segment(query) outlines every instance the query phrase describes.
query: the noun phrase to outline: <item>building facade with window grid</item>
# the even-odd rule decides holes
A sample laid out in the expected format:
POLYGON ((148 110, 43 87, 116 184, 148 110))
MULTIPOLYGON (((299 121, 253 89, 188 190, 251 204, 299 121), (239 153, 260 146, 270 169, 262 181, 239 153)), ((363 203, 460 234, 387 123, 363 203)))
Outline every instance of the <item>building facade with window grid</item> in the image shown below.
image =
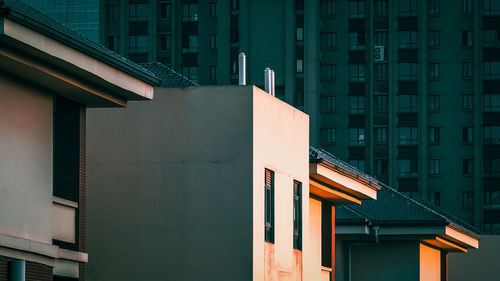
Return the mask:
POLYGON ((491 192, 500 192, 500 174, 493 168, 485 172, 485 163, 495 163, 500 157, 498 144, 491 142, 483 126, 494 127, 499 125, 500 99, 500 33, 498 29, 500 16, 498 0, 434 0, 430 1, 398 0, 349 1, 345 0, 285 1, 209 0, 189 1, 132 1, 124 3, 114 0, 101 1, 101 42, 119 42, 117 51, 128 56, 127 37, 142 30, 148 33, 148 52, 139 59, 159 60, 203 84, 237 84, 237 58, 240 51, 247 54, 247 80, 249 84, 263 85, 263 69, 268 66, 276 70, 276 96, 311 115, 311 144, 320 146, 346 160, 364 160, 363 169, 401 191, 427 199, 429 191, 440 192, 440 207, 486 230, 500 233, 500 210, 490 208, 485 196, 491 192), (128 5, 139 2, 150 6, 146 27, 130 21, 128 5), (400 128, 418 128, 412 145, 399 144, 400 128), (198 36, 198 52, 182 53, 186 36, 198 36), (414 169, 410 177, 400 177, 399 160, 410 160, 414 169), (430 176, 429 159, 440 159, 441 168, 438 176, 430 176), (470 159, 475 173, 470 176, 462 176, 462 159, 470 159), (460 197, 466 192, 473 207, 464 208, 455 198, 460 197), (377 132, 380 127, 386 128, 386 142, 379 142, 377 132), (431 128, 439 128, 439 142, 431 141, 431 128), (374 46, 383 46, 382 52, 375 57, 374 46), (383 170, 375 163, 387 163, 383 170))

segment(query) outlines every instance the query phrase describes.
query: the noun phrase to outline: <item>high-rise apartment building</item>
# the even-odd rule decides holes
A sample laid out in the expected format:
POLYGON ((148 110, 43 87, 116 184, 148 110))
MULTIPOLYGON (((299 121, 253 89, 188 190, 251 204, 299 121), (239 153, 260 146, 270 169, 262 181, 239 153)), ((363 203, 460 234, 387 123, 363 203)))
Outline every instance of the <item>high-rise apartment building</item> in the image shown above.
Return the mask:
POLYGON ((311 144, 320 146, 405 193, 428 200, 487 231, 500 234, 500 0, 302 0, 290 1, 218 0, 127 1, 105 0, 101 2, 101 42, 137 62, 160 61, 202 84, 237 84, 237 53, 247 53, 247 82, 262 86, 264 67, 270 67, 276 71, 276 96, 311 115, 311 144))
POLYGON ((84 36, 95 41, 99 41, 99 0, 20 0, 61 23, 80 33, 84 36))

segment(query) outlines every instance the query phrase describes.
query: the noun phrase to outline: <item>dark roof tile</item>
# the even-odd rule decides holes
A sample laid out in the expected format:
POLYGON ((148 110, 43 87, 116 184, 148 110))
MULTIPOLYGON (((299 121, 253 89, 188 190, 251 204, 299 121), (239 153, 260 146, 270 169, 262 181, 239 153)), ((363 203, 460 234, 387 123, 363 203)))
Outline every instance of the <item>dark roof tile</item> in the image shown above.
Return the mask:
POLYGON ((150 63, 141 64, 142 66, 150 71, 155 74, 155 76, 159 78, 162 82, 161 81, 160 87, 169 88, 180 88, 192 86, 199 86, 198 84, 190 80, 186 77, 167 66, 163 64, 158 62, 150 63))

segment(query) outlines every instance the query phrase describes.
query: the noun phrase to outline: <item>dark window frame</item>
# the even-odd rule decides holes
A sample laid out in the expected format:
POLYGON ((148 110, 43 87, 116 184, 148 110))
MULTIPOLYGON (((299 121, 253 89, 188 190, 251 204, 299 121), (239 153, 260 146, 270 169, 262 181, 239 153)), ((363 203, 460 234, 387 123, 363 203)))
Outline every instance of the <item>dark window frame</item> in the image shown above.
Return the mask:
POLYGON ((302 183, 294 179, 293 184, 293 247, 298 250, 302 250, 302 183))
POLYGON ((265 179, 264 183, 265 187, 264 208, 265 225, 264 223, 265 231, 264 236, 266 242, 274 243, 275 239, 275 232, 274 228, 275 220, 275 204, 274 191, 275 187, 274 178, 274 171, 269 169, 265 169, 265 179))

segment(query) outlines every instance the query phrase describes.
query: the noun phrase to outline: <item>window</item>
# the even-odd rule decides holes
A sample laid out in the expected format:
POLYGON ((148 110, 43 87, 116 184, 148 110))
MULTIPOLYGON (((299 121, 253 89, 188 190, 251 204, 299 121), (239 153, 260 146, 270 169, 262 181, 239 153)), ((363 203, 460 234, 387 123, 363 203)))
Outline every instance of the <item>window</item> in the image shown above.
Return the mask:
POLYGON ((171 17, 171 3, 167 2, 168 3, 162 3, 158 4, 159 16, 160 20, 164 20, 172 18, 171 17))
POLYGON ((417 80, 417 64, 415 63, 399 63, 398 66, 398 79, 401 81, 413 81, 417 80))
POLYGON ((231 5, 230 9, 231 7, 231 10, 238 10, 239 8, 239 0, 230 0, 231 5))
POLYGON ((430 98, 430 112, 434 112, 433 113, 441 111, 440 110, 440 96, 438 95, 431 95, 430 98))
POLYGON ((472 47, 472 31, 462 31, 462 46, 466 48, 472 47))
POLYGON ((365 169, 365 160, 349 160, 349 164, 357 169, 361 171, 364 171, 365 169))
POLYGON ((500 172, 500 159, 496 158, 488 158, 484 159, 484 169, 485 175, 498 175, 500 172))
POLYGON ((463 194, 462 207, 468 209, 473 207, 473 192, 471 191, 466 191, 468 192, 463 192, 463 194))
POLYGON ((335 32, 325 32, 321 33, 321 48, 324 49, 335 49, 337 46, 337 33, 335 32))
POLYGON ((399 173, 399 177, 417 177, 418 175, 418 160, 416 159, 399 159, 398 162, 399 173))
POLYGON ((470 112, 471 112, 473 107, 472 101, 473 103, 473 96, 470 94, 467 94, 463 95, 463 111, 470 112))
POLYGON ((80 133, 80 104, 76 103, 61 96, 56 95, 54 99, 55 105, 53 115, 53 137, 54 141, 53 146, 53 186, 52 191, 54 196, 76 202, 78 202, 79 187, 78 182, 79 177, 80 133))
POLYGON ((183 9, 183 16, 182 20, 185 21, 198 21, 198 4, 196 3, 192 3, 188 4, 184 4, 182 5, 183 9))
POLYGON ((336 77, 336 65, 334 64, 322 64, 321 67, 321 80, 324 81, 335 81, 336 77))
POLYGON ((431 63, 429 64, 430 70, 430 79, 433 80, 439 80, 440 76, 440 64, 438 63, 431 63))
POLYGON ((119 20, 119 5, 108 5, 107 8, 107 20, 110 21, 115 21, 119 20))
POLYGON ((294 249, 302 250, 302 191, 301 193, 302 186, 301 182, 294 180, 293 183, 293 245, 294 249))
POLYGON ((332 268, 332 253, 334 253, 334 249, 332 249, 332 239, 335 235, 334 230, 332 223, 335 223, 333 216, 336 215, 332 211, 332 203, 323 199, 321 202, 321 265, 325 267, 332 268))
POLYGON ((327 112, 335 112, 336 110, 336 96, 327 96, 326 99, 327 108, 327 112))
POLYGON ((161 52, 162 51, 171 50, 171 35, 169 34, 161 34, 163 35, 159 35, 158 38, 161 52))
POLYGON ((500 47, 500 30, 483 30, 483 46, 486 47, 500 47))
POLYGON ((148 36, 146 35, 130 35, 129 38, 129 53, 143 53, 147 52, 148 48, 148 36))
POLYGON ((490 234, 496 234, 500 233, 500 224, 498 223, 494 223, 495 222, 491 223, 485 223, 483 224, 484 232, 490 234))
POLYGON ((349 128, 349 145, 352 146, 364 146, 365 144, 365 129, 363 128, 349 128))
POLYGON ((463 62, 462 65, 462 78, 465 79, 472 79, 473 71, 472 66, 473 66, 472 62, 463 62))
POLYGON ((465 144, 471 144, 473 140, 473 128, 471 127, 462 127, 462 142, 465 144))
POLYGON ((119 41, 119 37, 117 36, 108 36, 107 39, 107 45, 108 49, 112 50, 113 51, 118 51, 119 41))
POLYGON ((301 59, 297 59, 296 62, 296 72, 299 73, 303 73, 303 60, 301 59))
POLYGON ((500 94, 484 94, 483 97, 483 111, 486 112, 500 112, 500 94))
POLYGON ((418 42, 417 33, 418 35, 417 31, 399 31, 398 34, 398 45, 400 49, 413 49, 417 48, 418 42))
POLYGON ((429 47, 432 48, 439 48, 440 46, 440 31, 430 31, 429 34, 429 47))
POLYGON ((388 99, 387 95, 377 95, 375 96, 376 110, 378 112, 387 112, 387 107, 388 99))
POLYGON ((213 2, 209 3, 209 14, 211 18, 216 18, 217 16, 217 4, 216 2, 213 2))
POLYGON ((488 80, 499 80, 500 78, 500 61, 496 61, 492 62, 484 62, 483 65, 483 79, 488 80))
POLYGON ((210 79, 211 81, 215 81, 217 80, 216 77, 217 67, 215 66, 210 66, 210 79))
POLYGON ((129 20, 132 21, 146 21, 148 17, 148 12, 149 5, 146 3, 134 4, 130 3, 132 4, 129 4, 129 20))
POLYGON ((352 18, 364 18, 365 14, 365 1, 363 0, 349 0, 349 16, 352 18))
POLYGON ((321 5, 321 15, 324 17, 332 17, 336 15, 336 0, 322 0, 321 5))
POLYGON ((473 168, 472 159, 462 159, 462 175, 467 176, 471 176, 473 172, 473 168))
POLYGON ((349 109, 349 113, 352 114, 364 114, 365 112, 365 101, 364 96, 349 96, 348 101, 349 109))
POLYGON ((198 67, 196 66, 190 66, 188 67, 182 67, 182 74, 191 80, 195 82, 199 81, 198 80, 198 67))
POLYGON ((414 145, 418 144, 418 131, 416 127, 399 127, 399 144, 402 145, 414 145))
POLYGON ((487 144, 500 144, 500 126, 485 126, 484 129, 484 143, 487 144))
POLYGON ((361 50, 365 48, 365 39, 364 32, 350 32, 349 35, 349 48, 352 50, 361 50))
POLYGON ((327 139, 327 144, 335 144, 336 142, 336 128, 328 128, 326 129, 327 139))
POLYGON ((417 0, 399 0, 399 16, 417 16, 417 0))
POLYGON ((436 191, 429 191, 428 194, 428 201, 432 204, 439 207, 440 205, 440 192, 436 191))
POLYGON ((387 127, 377 127, 376 130, 377 144, 386 144, 387 142, 387 127))
POLYGON ((304 1, 306 0, 295 0, 296 6, 295 6, 297 10, 304 10, 304 1))
POLYGON ((440 143, 440 127, 431 127, 430 130, 430 142, 431 144, 435 144, 440 143))
POLYGON ((387 176, 388 174, 388 160, 386 159, 375 159, 376 173, 377 176, 387 176))
POLYGON ((274 198, 274 172, 268 169, 265 169, 265 198, 264 202, 265 206, 265 241, 267 242, 274 243, 274 203, 275 205, 274 198))
POLYGON ((430 172, 429 170, 430 176, 439 176, 440 174, 440 159, 431 159, 429 160, 429 164, 430 172))
POLYGON ((374 37, 375 45, 378 46, 387 46, 387 32, 385 31, 377 31, 379 32, 375 32, 374 37))
POLYGON ((417 112, 417 96, 415 95, 399 95, 398 98, 398 112, 401 113, 408 113, 417 112))
POLYGON ((303 91, 299 90, 296 90, 295 97, 295 106, 304 106, 304 95, 303 91))
POLYGON ((210 49, 216 49, 217 47, 217 35, 215 34, 210 34, 210 49))
POLYGON ((303 27, 297 27, 296 30, 296 40, 299 41, 303 41, 304 39, 304 31, 303 27))
POLYGON ((198 35, 184 35, 182 39, 182 53, 198 53, 198 35))
POLYGON ((366 81, 365 80, 365 65, 363 64, 349 64, 349 81, 358 82, 366 81))
POLYGON ((429 7, 429 14, 432 16, 436 16, 440 14, 440 0, 430 0, 429 7))
POLYGON ((485 191, 484 194, 484 204, 487 205, 500 205, 500 191, 485 191))
POLYGON ((496 0, 484 0, 483 5, 484 3, 484 15, 500 15, 500 1, 496 0))
POLYGON ((375 15, 378 17, 383 17, 387 16, 387 0, 376 0, 375 3, 375 15))
POLYGON ((380 81, 382 81, 387 80, 388 64, 384 63, 379 63, 381 64, 375 64, 376 79, 380 81))
POLYGON ((474 0, 462 0, 462 14, 465 15, 471 15, 472 13, 472 1, 474 0))
POLYGON ((236 27, 231 29, 230 41, 231 43, 235 43, 239 42, 239 29, 236 27))

